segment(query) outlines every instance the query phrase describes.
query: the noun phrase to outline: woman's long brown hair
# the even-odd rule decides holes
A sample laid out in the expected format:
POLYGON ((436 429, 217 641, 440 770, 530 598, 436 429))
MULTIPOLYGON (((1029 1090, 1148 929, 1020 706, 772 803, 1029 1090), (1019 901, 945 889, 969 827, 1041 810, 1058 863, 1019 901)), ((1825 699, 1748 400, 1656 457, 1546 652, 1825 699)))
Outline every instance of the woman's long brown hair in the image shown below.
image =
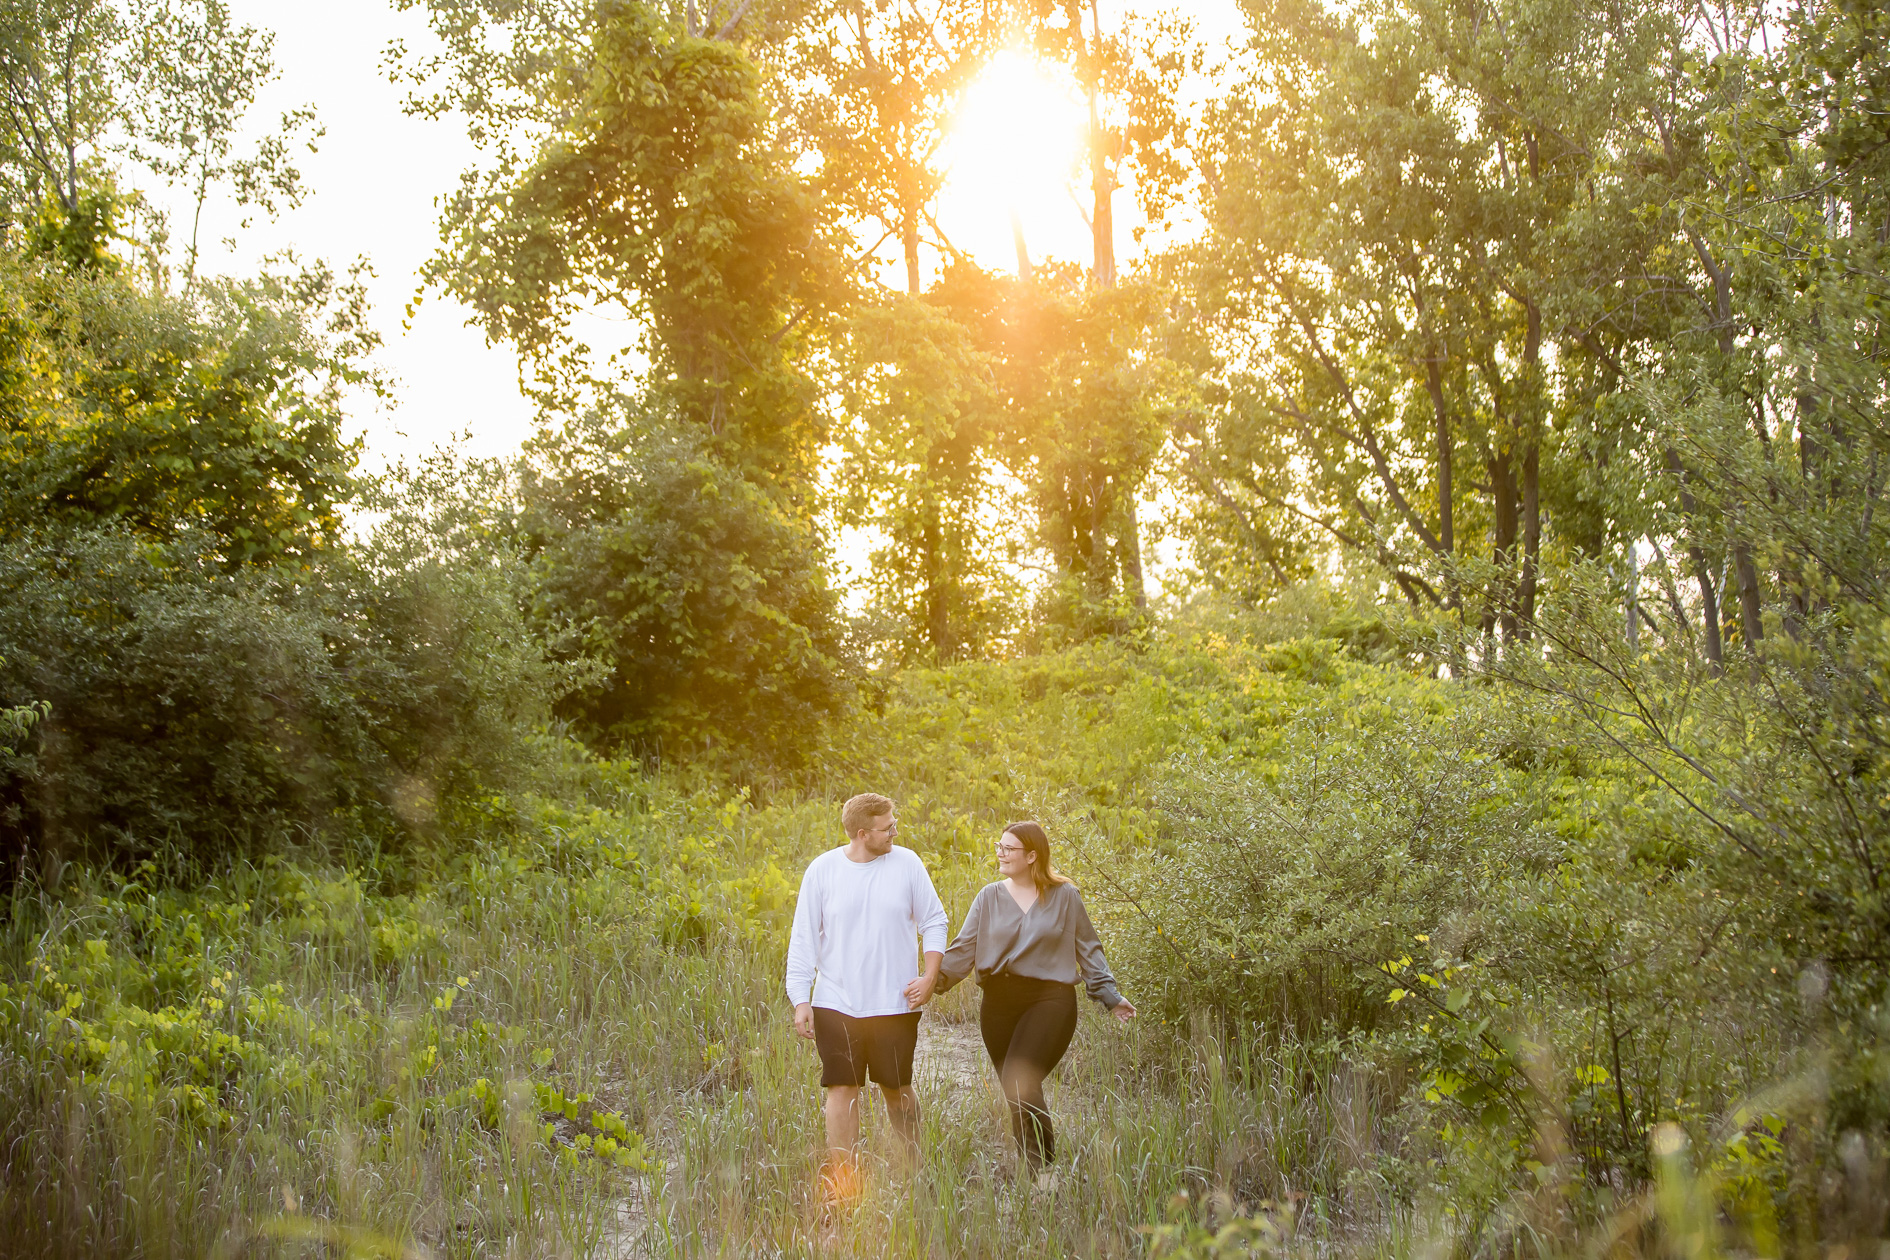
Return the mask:
POLYGON ((1036 821, 1021 821, 1008 824, 1002 833, 1014 837, 1027 851, 1036 855, 1036 861, 1032 866, 1032 876, 1040 895, 1053 886, 1070 882, 1067 877, 1056 871, 1051 863, 1050 844, 1044 828, 1036 821))

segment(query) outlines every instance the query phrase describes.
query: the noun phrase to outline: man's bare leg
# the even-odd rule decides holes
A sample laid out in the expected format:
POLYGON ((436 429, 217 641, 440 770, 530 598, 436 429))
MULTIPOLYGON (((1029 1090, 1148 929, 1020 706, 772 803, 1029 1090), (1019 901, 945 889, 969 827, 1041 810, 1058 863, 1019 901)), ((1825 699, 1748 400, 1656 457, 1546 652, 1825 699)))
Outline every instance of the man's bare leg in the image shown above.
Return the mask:
POLYGON ((851 1159, 859 1143, 861 1131, 860 1104, 860 1086, 829 1086, 826 1091, 824 1107, 824 1119, 830 1158, 836 1161, 846 1161, 851 1159))
POLYGON ((900 1139, 906 1158, 915 1168, 920 1161, 921 1115, 918 1097, 912 1085, 899 1087, 882 1087, 889 1118, 900 1139))
POLYGON ((858 1196, 861 1187, 856 1158, 861 1132, 860 1088, 855 1086, 827 1086, 823 1110, 829 1155, 822 1173, 826 1202, 830 1207, 850 1204, 858 1196))

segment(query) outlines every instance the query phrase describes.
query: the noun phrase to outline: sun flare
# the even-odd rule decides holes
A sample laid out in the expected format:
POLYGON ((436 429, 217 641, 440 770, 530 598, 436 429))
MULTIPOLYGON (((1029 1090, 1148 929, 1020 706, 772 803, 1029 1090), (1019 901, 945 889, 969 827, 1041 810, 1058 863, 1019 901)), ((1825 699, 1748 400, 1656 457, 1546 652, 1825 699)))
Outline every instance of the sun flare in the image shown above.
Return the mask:
POLYGON ((954 244, 988 268, 1011 270, 1016 264, 1012 225, 1015 214, 1032 256, 1082 257, 1088 236, 1070 188, 1077 175, 1086 123, 1084 102, 1074 83, 1056 74, 1025 49, 1011 47, 996 55, 967 89, 941 157, 948 174, 939 202, 939 223, 954 244))

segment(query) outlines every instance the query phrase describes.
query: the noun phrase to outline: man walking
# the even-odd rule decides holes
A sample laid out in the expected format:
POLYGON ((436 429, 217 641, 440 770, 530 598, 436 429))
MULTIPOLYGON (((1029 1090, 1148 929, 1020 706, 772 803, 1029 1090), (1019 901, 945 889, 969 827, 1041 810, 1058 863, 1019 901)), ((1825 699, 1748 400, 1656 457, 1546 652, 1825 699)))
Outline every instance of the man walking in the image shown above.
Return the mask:
POLYGON ((933 995, 946 943, 947 915, 919 855, 894 843, 898 826, 893 801, 870 792, 847 800, 840 819, 848 842, 813 859, 804 875, 796 907, 786 964, 786 986, 798 1035, 814 1040, 821 1059, 825 1125, 831 1170, 837 1183, 847 1175, 861 1133, 861 1090, 869 1078, 881 1088, 892 1125, 916 1161, 920 1131, 919 1101, 911 1083, 920 1007, 933 995), (917 963, 921 938, 924 958, 923 972, 917 963))

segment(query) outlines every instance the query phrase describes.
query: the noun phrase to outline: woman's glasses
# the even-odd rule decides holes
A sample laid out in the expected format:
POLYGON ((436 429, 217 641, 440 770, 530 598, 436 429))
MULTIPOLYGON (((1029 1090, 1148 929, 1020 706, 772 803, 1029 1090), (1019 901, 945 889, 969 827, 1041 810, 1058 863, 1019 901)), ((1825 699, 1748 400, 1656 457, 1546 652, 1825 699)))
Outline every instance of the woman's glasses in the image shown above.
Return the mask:
POLYGON ((1001 856, 1009 856, 1024 852, 1024 846, 1000 843, 995 846, 997 853, 1001 856))

